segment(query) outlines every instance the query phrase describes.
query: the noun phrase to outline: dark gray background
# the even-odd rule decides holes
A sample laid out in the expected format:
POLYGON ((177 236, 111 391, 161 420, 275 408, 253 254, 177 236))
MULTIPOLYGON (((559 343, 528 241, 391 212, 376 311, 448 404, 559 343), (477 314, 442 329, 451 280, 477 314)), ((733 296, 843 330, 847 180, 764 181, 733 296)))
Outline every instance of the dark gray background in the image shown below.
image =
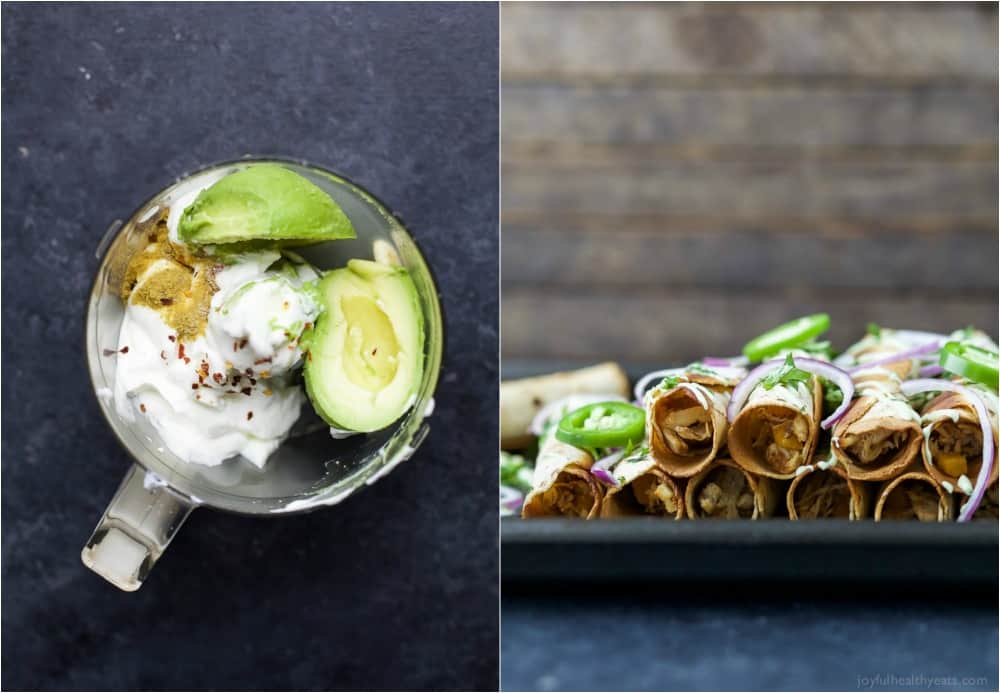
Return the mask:
POLYGON ((498 681, 496 476, 494 471, 497 367, 498 8, 493 4, 432 6, 289 4, 104 4, 36 5, 3 4, 3 456, 2 684, 5 689, 493 689, 498 681), (96 263, 94 250, 107 225, 179 175, 204 164, 252 153, 302 157, 338 170, 378 195, 404 218, 436 273, 446 316, 446 360, 429 437, 418 454, 383 481, 334 509, 275 522, 197 510, 139 593, 123 594, 83 567, 78 555, 129 463, 103 423, 91 394, 81 346, 85 299, 96 263))

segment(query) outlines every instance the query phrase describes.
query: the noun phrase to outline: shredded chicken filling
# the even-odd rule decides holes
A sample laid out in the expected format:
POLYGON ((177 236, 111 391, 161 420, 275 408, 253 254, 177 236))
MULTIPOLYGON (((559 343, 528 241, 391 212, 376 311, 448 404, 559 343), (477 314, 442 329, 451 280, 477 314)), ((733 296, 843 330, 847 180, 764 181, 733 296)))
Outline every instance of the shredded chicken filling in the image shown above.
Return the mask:
POLYGON ((726 466, 720 466, 708 472, 695 496, 699 517, 710 518, 735 519, 740 518, 746 519, 752 517, 754 508, 754 496, 746 475, 739 470, 726 466))
POLYGON ((884 502, 881 515, 881 519, 900 520, 916 519, 920 521, 930 522, 939 521, 940 505, 940 497, 937 491, 931 483, 913 479, 906 479, 891 490, 884 502))
POLYGON ((850 516, 851 494, 846 480, 836 474, 828 472, 814 472, 809 474, 796 486, 793 501, 798 517, 803 519, 822 518, 846 518, 850 516))
POLYGON ((542 505, 548 510, 557 515, 568 515, 572 517, 587 517, 594 504, 594 495, 586 481, 572 474, 560 473, 553 485, 542 494, 542 505))
POLYGON ((804 462, 803 453, 809 434, 809 426, 805 417, 797 414, 793 417, 774 414, 767 411, 760 411, 751 423, 752 441, 752 449, 762 456, 773 469, 780 473, 788 473, 793 471, 804 462))
POLYGON ((897 430, 876 429, 857 433, 848 433, 841 437, 840 446, 859 464, 871 466, 880 466, 887 463, 896 455, 898 451, 904 448, 913 432, 909 430, 897 430))
POLYGON ((634 497, 645 513, 655 515, 660 515, 673 517, 677 515, 680 505, 680 500, 671 485, 662 481, 654 475, 646 474, 634 480, 631 485, 632 492, 634 497))
POLYGON ((672 410, 659 418, 658 425, 669 449, 677 455, 693 455, 702 454, 711 449, 712 437, 712 430, 710 424, 710 413, 701 407, 691 407, 686 409, 672 410))
POLYGON ((929 445, 934 465, 944 473, 957 478, 964 474, 970 477, 978 473, 982 455, 982 433, 980 427, 965 421, 954 422, 946 420, 938 423, 932 430, 929 436, 929 445))

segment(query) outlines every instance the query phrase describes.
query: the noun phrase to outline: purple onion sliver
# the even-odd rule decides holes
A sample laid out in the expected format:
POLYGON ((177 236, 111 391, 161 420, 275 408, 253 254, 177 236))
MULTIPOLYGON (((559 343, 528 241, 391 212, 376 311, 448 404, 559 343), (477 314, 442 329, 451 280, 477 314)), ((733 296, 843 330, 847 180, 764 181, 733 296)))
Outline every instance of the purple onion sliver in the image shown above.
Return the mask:
POLYGON ((596 467, 591 467, 591 474, 600 481, 610 486, 616 487, 619 485, 617 480, 605 469, 596 467))
POLYGON ((921 368, 919 374, 923 377, 934 377, 939 375, 944 372, 944 368, 937 364, 933 364, 921 368))
POLYGON ((871 361, 856 365, 848 370, 848 373, 853 374, 867 369, 881 366, 906 360, 936 351, 940 349, 941 343, 937 341, 933 341, 912 349, 900 352, 871 361))

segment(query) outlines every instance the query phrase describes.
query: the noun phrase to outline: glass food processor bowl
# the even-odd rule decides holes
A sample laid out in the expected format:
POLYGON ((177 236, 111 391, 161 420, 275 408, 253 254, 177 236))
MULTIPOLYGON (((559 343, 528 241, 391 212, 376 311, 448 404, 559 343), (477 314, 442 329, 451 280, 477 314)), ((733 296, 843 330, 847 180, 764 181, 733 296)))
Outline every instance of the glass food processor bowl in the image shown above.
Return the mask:
POLYGON ((373 483, 412 455, 429 431, 424 419, 431 414, 443 349, 442 317, 434 280, 418 248, 400 221, 375 197, 346 178, 306 162, 270 158, 246 159, 211 166, 180 179, 143 204, 127 221, 112 223, 96 252, 101 261, 88 302, 85 345, 92 385, 106 421, 135 461, 83 551, 84 563, 123 590, 137 590, 188 514, 196 507, 204 506, 237 513, 285 515, 336 504, 360 488, 373 483), (416 288, 425 331, 424 367, 415 403, 400 419, 382 431, 339 439, 332 438, 329 427, 306 402, 291 433, 261 469, 239 456, 213 467, 187 463, 171 453, 144 417, 130 423, 119 416, 113 402, 119 335, 125 308, 119 292, 128 260, 149 242, 140 226, 170 206, 235 171, 257 163, 277 163, 301 175, 329 194, 341 207, 356 228, 357 238, 294 248, 321 271, 342 267, 350 258, 393 260, 407 268, 416 288))

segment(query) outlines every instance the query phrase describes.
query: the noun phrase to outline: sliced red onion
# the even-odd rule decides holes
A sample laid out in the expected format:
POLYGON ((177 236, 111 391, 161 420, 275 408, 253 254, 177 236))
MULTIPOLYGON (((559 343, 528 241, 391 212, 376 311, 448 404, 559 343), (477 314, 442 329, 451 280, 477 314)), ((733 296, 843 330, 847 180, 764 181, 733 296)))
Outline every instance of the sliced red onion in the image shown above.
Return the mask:
POLYGON ((686 368, 672 368, 653 371, 644 375, 636 382, 633 392, 636 401, 638 401, 640 407, 645 392, 650 383, 656 380, 664 378, 668 376, 679 375, 686 372, 686 368))
POLYGON ((901 386, 901 391, 909 397, 926 392, 937 392, 948 391, 958 393, 971 402, 979 418, 983 440, 982 444, 983 456, 982 464, 973 490, 965 504, 961 506, 958 522, 966 522, 970 520, 982 501, 994 466, 995 456, 991 419, 984 403, 980 396, 971 389, 953 381, 932 379, 917 379, 904 382, 901 386))
POLYGON ((739 356, 735 357, 706 357, 702 359, 702 363, 709 366, 730 367, 746 367, 749 363, 749 358, 745 356, 739 356))
POLYGON ((552 402, 545 406, 535 415, 528 429, 532 435, 541 436, 547 423, 555 416, 562 417, 563 411, 568 412, 590 404, 609 401, 626 401, 625 397, 615 394, 574 394, 552 402))
MULTIPOLYGON (((828 429, 842 417, 848 409, 854 394, 854 384, 849 373, 828 362, 800 357, 792 357, 795 367, 826 379, 834 383, 843 393, 842 403, 832 414, 820 423, 821 428, 828 429)), ((755 368, 734 389, 727 411, 727 417, 730 422, 734 421, 753 390, 768 374, 785 363, 785 359, 773 359, 755 368)))
POLYGON ((939 375, 943 373, 944 369, 940 365, 935 364, 922 367, 919 372, 920 376, 925 377, 934 377, 939 375))
POLYGON ((500 489, 500 502, 502 507, 512 511, 516 511, 520 509, 524 499, 524 495, 518 490, 501 484, 500 489))
POLYGON ((611 474, 609 469, 622 460, 626 451, 622 449, 617 449, 608 455, 596 461, 590 470, 591 474, 599 480, 608 485, 616 487, 620 484, 611 474))
POLYGON ((941 343, 948 341, 948 336, 931 332, 912 330, 892 330, 889 335, 897 338, 901 341, 918 345, 933 341, 941 343))
POLYGON ((852 374, 870 368, 877 367, 910 359, 940 350, 941 342, 934 341, 926 343, 918 347, 886 356, 859 364, 849 369, 848 372, 852 374))

